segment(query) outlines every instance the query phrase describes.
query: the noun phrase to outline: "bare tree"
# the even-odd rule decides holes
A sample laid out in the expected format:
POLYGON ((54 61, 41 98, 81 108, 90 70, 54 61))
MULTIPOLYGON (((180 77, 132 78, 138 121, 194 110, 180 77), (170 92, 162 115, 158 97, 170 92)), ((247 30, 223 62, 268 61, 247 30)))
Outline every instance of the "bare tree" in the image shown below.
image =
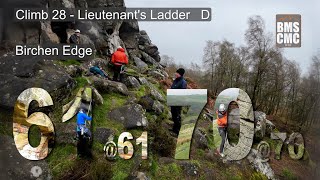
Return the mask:
POLYGON ((250 92, 254 109, 259 108, 258 99, 259 94, 261 90, 262 81, 264 76, 269 68, 268 64, 270 60, 270 50, 273 48, 272 43, 271 36, 265 32, 265 24, 263 20, 260 16, 255 16, 250 18, 249 18, 248 22, 249 26, 248 30, 247 30, 245 35, 251 55, 251 59, 254 72, 251 82, 252 82, 250 92))

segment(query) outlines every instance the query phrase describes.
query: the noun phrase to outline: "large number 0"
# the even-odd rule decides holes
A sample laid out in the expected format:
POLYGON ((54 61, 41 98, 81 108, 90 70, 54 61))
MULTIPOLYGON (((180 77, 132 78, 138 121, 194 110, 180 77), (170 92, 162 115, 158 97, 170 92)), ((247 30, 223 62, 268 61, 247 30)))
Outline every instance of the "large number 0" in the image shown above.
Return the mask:
MULTIPOLYGON (((237 103, 239 107, 240 115, 240 132, 238 144, 234 146, 230 145, 228 141, 226 141, 224 148, 224 153, 226 156, 227 160, 240 160, 246 157, 249 153, 251 149, 253 141, 254 133, 254 117, 252 104, 250 98, 246 92, 238 88, 230 88, 221 92, 217 98, 215 107, 220 106, 216 103, 219 103, 218 99, 222 98, 224 102, 223 103, 228 105, 233 101, 237 103), (226 103, 226 99, 228 99, 227 101, 226 103)), ((212 123, 216 123, 215 121, 212 123)))
POLYGON ((39 107, 43 107, 52 106, 53 102, 51 97, 48 92, 42 89, 38 88, 31 88, 26 90, 21 93, 17 100, 14 108, 13 123, 13 133, 15 144, 20 154, 25 158, 31 160, 39 160, 43 159, 47 157, 51 150, 50 144, 52 146, 54 139, 54 127, 49 117, 45 114, 41 112, 36 112, 32 114, 28 117, 28 113, 29 105, 32 101, 38 102, 39 107), (32 125, 36 125, 40 128, 41 134, 41 138, 40 143, 38 147, 32 147, 29 143, 28 135, 29 129, 32 125))
POLYGON ((175 154, 175 159, 189 159, 191 141, 195 125, 200 114, 203 108, 207 102, 207 89, 167 89, 167 106, 188 106, 189 108, 188 112, 185 117, 181 120, 182 124, 177 141, 176 149, 175 154))

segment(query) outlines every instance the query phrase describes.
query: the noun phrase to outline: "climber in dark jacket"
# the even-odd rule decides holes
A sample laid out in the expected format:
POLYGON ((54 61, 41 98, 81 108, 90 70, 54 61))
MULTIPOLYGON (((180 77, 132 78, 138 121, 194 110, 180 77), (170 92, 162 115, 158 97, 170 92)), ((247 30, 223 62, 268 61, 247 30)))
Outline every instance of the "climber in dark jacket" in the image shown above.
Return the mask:
MULTIPOLYGON (((172 106, 171 108, 172 118, 173 122, 174 120, 174 125, 172 131, 176 134, 178 135, 181 127, 181 111, 182 107, 180 106, 172 106)), ((179 68, 176 72, 175 75, 175 79, 172 84, 171 89, 186 89, 187 87, 187 83, 183 76, 184 76, 185 71, 183 68, 179 68)))
POLYGON ((80 30, 79 29, 75 30, 75 33, 74 34, 70 36, 69 40, 70 44, 80 44, 80 30))

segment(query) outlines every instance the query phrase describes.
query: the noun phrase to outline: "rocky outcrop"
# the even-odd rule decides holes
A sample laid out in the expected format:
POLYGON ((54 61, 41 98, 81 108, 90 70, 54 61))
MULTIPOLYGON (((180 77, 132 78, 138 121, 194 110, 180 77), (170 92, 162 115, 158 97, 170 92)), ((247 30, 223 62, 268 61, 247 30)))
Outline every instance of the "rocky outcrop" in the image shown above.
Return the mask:
POLYGON ((100 58, 97 58, 93 59, 89 61, 87 61, 81 64, 81 68, 85 71, 89 70, 91 68, 89 67, 95 66, 102 67, 100 68, 106 69, 108 66, 109 61, 105 59, 100 58))
POLYGON ((131 88, 138 89, 142 86, 141 85, 138 80, 134 77, 132 76, 128 76, 128 77, 124 79, 124 83, 127 87, 131 88))
POLYGON ((146 78, 144 77, 140 77, 138 78, 141 84, 144 85, 150 85, 150 84, 146 78))
POLYGON ((143 61, 139 58, 137 57, 133 57, 134 62, 137 67, 140 71, 142 71, 148 68, 148 65, 143 61))
POLYGON ((144 110, 141 105, 137 104, 131 104, 113 110, 108 114, 109 118, 114 120, 123 124, 125 128, 130 129, 140 127, 146 127, 148 124, 147 118, 146 118, 144 110))
POLYGON ((151 96, 155 99, 160 101, 161 102, 165 102, 165 99, 161 93, 152 85, 147 88, 149 88, 148 91, 149 91, 151 96))
POLYGON ((154 101, 152 108, 157 115, 161 115, 164 111, 164 107, 165 108, 163 104, 158 101, 154 101))
POLYGON ((193 141, 196 145, 197 148, 203 149, 207 149, 208 147, 208 141, 206 135, 206 133, 199 129, 196 129, 193 137, 194 139, 194 141, 193 141))
POLYGON ((256 111, 254 112, 255 120, 255 139, 259 139, 260 140, 265 136, 266 130, 266 114, 262 112, 258 111, 256 111))
POLYGON ((72 144, 76 145, 76 139, 75 141, 76 133, 76 123, 55 123, 55 127, 56 139, 55 138, 56 143, 61 144, 72 144))
MULTIPOLYGON (((266 114, 263 112, 259 111, 255 111, 254 113, 255 125, 255 134, 254 138, 258 141, 269 135, 269 137, 271 133, 275 128, 274 124, 266 118, 266 114)), ((231 110, 228 117, 228 127, 238 129, 240 128, 240 113, 239 108, 237 108, 231 110)))
POLYGON ((99 143, 104 144, 107 142, 108 142, 109 139, 113 139, 115 132, 113 130, 106 128, 97 128, 93 133, 94 140, 98 141, 99 143))
POLYGON ((164 110, 164 105, 158 101, 153 99, 152 97, 148 96, 144 96, 140 98, 139 103, 139 104, 143 106, 142 107, 148 111, 150 111, 154 112, 158 115, 162 114, 164 110))
POLYGON ((140 98, 139 103, 141 106, 142 104, 142 107, 148 111, 152 111, 154 109, 152 109, 154 102, 154 100, 149 96, 144 96, 140 98))
POLYGON ((261 157, 257 150, 253 149, 252 148, 247 158, 253 167, 253 168, 259 172, 260 172, 268 177, 268 179, 275 179, 275 175, 273 171, 268 162, 264 162, 261 157))
POLYGON ((52 97, 54 101, 60 101, 64 99, 72 89, 75 85, 75 81, 69 76, 65 70, 57 65, 53 61, 47 60, 43 60, 36 58, 20 58, 13 56, 9 56, 5 57, 0 57, 0 87, 1 85, 0 93, 2 94, 0 102, 0 107, 8 109, 12 109, 18 96, 25 90, 29 88, 36 87, 40 87, 44 89, 49 92, 52 97))
POLYGON ((17 150, 12 137, 6 136, 1 135, 0 138, 1 147, 0 152, 0 157, 1 161, 6 163, 0 163, 0 179, 17 179, 18 176, 20 180, 21 179, 52 179, 52 176, 51 176, 49 167, 46 161, 31 161, 27 159, 26 159, 22 156, 20 154, 17 150), (16 167, 18 166, 19 168, 16 167))
POLYGON ((101 92, 106 93, 112 92, 119 93, 125 95, 129 95, 129 92, 127 86, 125 84, 118 82, 111 81, 109 80, 103 79, 96 77, 91 77, 91 81, 92 81, 95 88, 101 92))
POLYGON ((102 96, 98 91, 98 90, 93 87, 90 88, 92 88, 93 96, 94 101, 99 105, 100 105, 104 104, 104 100, 102 96))
POLYGON ((150 65, 158 66, 159 65, 157 61, 152 57, 146 53, 142 51, 141 50, 142 59, 143 61, 150 65))

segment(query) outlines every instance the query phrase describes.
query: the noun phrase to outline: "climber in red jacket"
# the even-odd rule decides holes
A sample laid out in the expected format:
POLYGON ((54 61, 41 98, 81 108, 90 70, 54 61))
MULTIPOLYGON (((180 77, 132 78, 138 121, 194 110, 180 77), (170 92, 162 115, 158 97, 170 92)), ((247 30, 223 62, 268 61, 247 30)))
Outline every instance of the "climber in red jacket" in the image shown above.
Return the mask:
POLYGON ((112 62, 114 66, 114 73, 113 80, 116 81, 122 81, 121 72, 122 68, 126 65, 128 64, 128 58, 125 52, 124 47, 123 49, 120 45, 117 49, 117 50, 112 56, 112 62), (119 78, 120 75, 120 80, 119 78))

